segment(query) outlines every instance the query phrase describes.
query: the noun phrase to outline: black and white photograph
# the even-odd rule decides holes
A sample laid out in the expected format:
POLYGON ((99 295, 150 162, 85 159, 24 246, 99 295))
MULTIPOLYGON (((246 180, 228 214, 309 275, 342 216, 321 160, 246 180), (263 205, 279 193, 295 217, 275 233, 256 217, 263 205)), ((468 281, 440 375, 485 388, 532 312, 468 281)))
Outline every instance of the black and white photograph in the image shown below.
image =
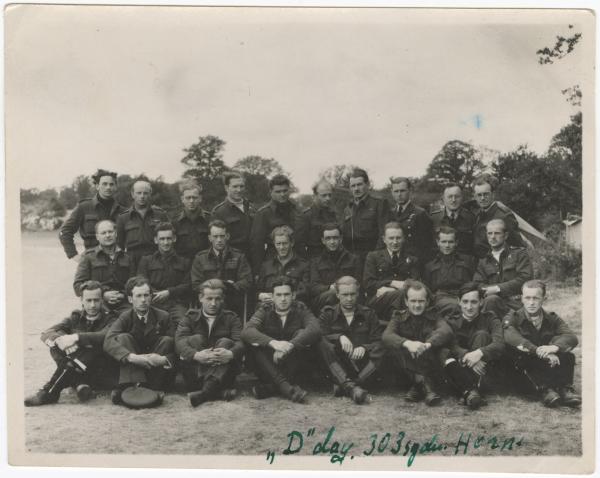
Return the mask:
POLYGON ((9 464, 37 466, 358 470, 592 473, 595 461, 595 212, 594 117, 595 17, 592 10, 210 7, 15 4, 5 7, 6 248, 9 464))

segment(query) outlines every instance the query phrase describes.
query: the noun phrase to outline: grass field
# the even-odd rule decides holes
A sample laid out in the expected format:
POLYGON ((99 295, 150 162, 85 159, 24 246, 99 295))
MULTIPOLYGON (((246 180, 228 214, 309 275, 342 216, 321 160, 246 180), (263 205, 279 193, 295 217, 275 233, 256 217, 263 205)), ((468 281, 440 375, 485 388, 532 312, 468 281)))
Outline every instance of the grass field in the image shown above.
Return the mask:
MULTIPOLYGON (((247 381, 241 384, 241 395, 232 402, 211 402, 193 410, 184 394, 168 394, 162 408, 134 411, 112 405, 107 392, 100 393, 97 398, 85 404, 79 404, 74 394, 64 390, 59 404, 25 409, 26 447, 32 452, 77 453, 180 454, 210 454, 265 455, 269 449, 281 451, 288 446, 287 434, 294 430, 303 432, 315 427, 315 438, 307 439, 300 454, 312 453, 313 445, 323 438, 331 426, 336 426, 334 440, 354 443, 353 454, 371 449, 370 435, 377 433, 379 438, 389 431, 393 441, 384 453, 388 454, 398 432, 403 431, 406 438, 422 443, 437 434, 437 443, 448 445, 438 453, 453 455, 459 435, 485 436, 486 440, 496 435, 500 443, 509 437, 522 438, 522 444, 501 452, 488 446, 470 447, 468 453, 474 455, 581 455, 581 411, 567 408, 545 409, 540 403, 507 394, 488 396, 488 406, 470 413, 452 397, 445 398, 442 405, 432 409, 422 404, 407 404, 403 399, 403 389, 391 388, 375 392, 369 405, 357 406, 345 398, 332 398, 329 387, 321 385, 310 389, 309 404, 299 405, 275 398, 258 401, 250 396, 247 381)), ((76 264, 66 259, 55 233, 26 233, 23 237, 23 276, 27 281, 27 289, 37 293, 23 300, 25 384, 25 395, 36 391, 49 377, 53 370, 53 363, 46 348, 39 339, 40 332, 60 319, 79 304, 70 287, 76 264)), ((551 289, 546 307, 557 312, 580 334, 581 328, 581 297, 579 288, 551 289)), ((580 388, 580 365, 576 366, 576 386, 580 388)), ((579 347, 574 351, 579 364, 581 356, 579 347)))

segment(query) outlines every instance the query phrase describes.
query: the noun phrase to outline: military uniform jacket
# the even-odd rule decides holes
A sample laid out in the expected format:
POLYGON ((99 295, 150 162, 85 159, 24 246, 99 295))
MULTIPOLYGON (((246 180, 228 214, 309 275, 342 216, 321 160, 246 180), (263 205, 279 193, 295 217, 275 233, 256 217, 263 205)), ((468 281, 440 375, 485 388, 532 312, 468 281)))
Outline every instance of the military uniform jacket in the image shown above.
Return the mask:
POLYGON ((442 291, 452 295, 458 295, 460 287, 464 284, 472 280, 476 264, 474 258, 470 256, 458 253, 454 253, 449 255, 438 254, 434 259, 426 264, 423 275, 423 280, 432 292, 442 291))
POLYGON ((227 231, 230 235, 229 244, 232 247, 242 251, 247 254, 249 251, 250 235, 253 219, 256 213, 255 207, 247 200, 243 201, 243 211, 230 201, 227 198, 212 210, 212 220, 221 220, 226 223, 227 231))
POLYGON ((299 257, 295 254, 284 266, 277 257, 268 258, 261 265, 258 277, 257 288, 257 292, 272 292, 272 285, 276 278, 280 276, 286 276, 292 278, 296 283, 296 291, 298 300, 305 301, 308 299, 308 290, 310 269, 308 261, 299 257))
POLYGON ((496 261, 490 251, 484 258, 480 259, 474 276, 474 281, 483 285, 497 285, 500 289, 499 295, 503 298, 510 298, 521 295, 521 286, 527 281, 533 279, 533 269, 528 255, 526 249, 510 246, 506 246, 500 256, 500 262, 496 261))
POLYGON ((469 346, 475 333, 479 331, 487 332, 492 337, 492 343, 480 348, 483 354, 482 358, 485 362, 500 359, 505 348, 503 328, 500 320, 493 311, 481 312, 478 317, 469 322, 463 317, 461 312, 457 312, 446 318, 453 331, 454 335, 450 348, 452 355, 457 359, 461 359, 466 353, 471 351, 469 346))
POLYGON ((117 222, 117 240, 120 247, 128 251, 140 251, 147 254, 153 253, 156 249, 154 241, 155 227, 161 222, 168 222, 169 220, 165 211, 158 207, 152 205, 147 211, 143 218, 135 209, 133 206, 119 215, 117 222))
POLYGON ((84 242, 84 247, 88 249, 98 245, 95 232, 95 225, 102 220, 111 220, 116 223, 118 216, 126 209, 115 200, 110 211, 105 208, 96 195, 92 198, 81 200, 61 227, 59 233, 59 238, 62 245, 68 258, 72 258, 78 254, 74 242, 74 234, 78 231, 84 242))
POLYGON ((408 253, 417 256, 423 265, 431 256, 433 248, 433 229, 432 222, 428 215, 424 209, 415 205, 410 201, 403 210, 398 205, 389 210, 389 221, 395 221, 401 224, 404 230, 406 236, 405 247, 408 253))
POLYGON ((448 323, 444 320, 439 318, 428 309, 421 316, 413 316, 408 310, 402 311, 395 310, 392 314, 391 319, 382 335, 382 341, 385 347, 396 350, 400 350, 406 340, 425 342, 430 342, 433 348, 438 348, 449 344, 452 339, 452 330, 448 323))
POLYGON ((543 318, 541 327, 539 332, 530 321, 524 308, 514 311, 510 311, 503 320, 504 334, 506 344, 513 347, 517 347, 522 344, 530 353, 535 353, 538 346, 547 345, 554 345, 558 346, 560 352, 566 352, 570 351, 578 345, 578 339, 567 324, 556 314, 552 312, 548 312, 542 309, 543 318))
POLYGON ((354 317, 349 326, 339 304, 332 306, 325 306, 321 311, 319 319, 320 328, 324 338, 331 342, 337 342, 341 336, 346 336, 352 343, 354 347, 363 346, 368 352, 374 348, 381 345, 381 336, 383 331, 383 327, 374 311, 367 307, 357 304, 354 313, 354 317))
POLYGON ((210 221, 210 214, 204 210, 200 210, 198 215, 193 219, 188 216, 183 210, 174 218, 172 222, 176 232, 177 239, 175 245, 175 250, 179 255, 192 260, 197 253, 210 247, 208 239, 209 230, 208 226, 210 221))
POLYGON ((182 303, 189 301, 191 288, 190 281, 190 261, 186 258, 180 256, 173 252, 167 256, 158 251, 153 254, 142 257, 138 265, 138 269, 137 273, 149 279, 153 290, 158 291, 169 290, 169 300, 175 300, 182 303))
POLYGON ((42 342, 53 341, 62 335, 78 334, 78 345, 81 347, 92 347, 102 350, 104 339, 109 326, 115 320, 115 316, 110 312, 101 310, 100 315, 95 321, 88 321, 84 310, 74 310, 69 317, 65 318, 59 323, 42 332, 41 337, 42 342))
POLYGON ((103 346, 105 352, 118 361, 122 361, 131 351, 117 342, 116 337, 121 334, 125 333, 130 334, 135 338, 139 346, 143 348, 148 345, 156 343, 159 338, 164 336, 173 337, 175 331, 173 324, 170 320, 169 313, 151 306, 148 313, 147 320, 145 324, 138 318, 136 313, 133 308, 122 313, 112 324, 107 331, 103 346))
POLYGON ((384 227, 388 219, 388 205, 386 200, 375 198, 368 193, 357 203, 351 201, 345 208, 343 212, 342 231, 344 247, 352 252, 362 252, 374 250, 383 235, 384 227))
MULTIPOLYGON (((458 209, 456 218, 453 221, 447 214, 446 208, 442 207, 431 212, 430 215, 433 227, 433 248, 436 248, 435 243, 437 239, 437 231, 444 226, 456 229, 457 252, 469 255, 473 255, 474 232, 476 219, 475 215, 470 211, 463 207, 458 209)), ((487 244, 487 235, 486 242, 487 244)))
POLYGON ((373 251, 367 254, 364 268, 363 283, 368 296, 373 296, 380 287, 389 286, 393 280, 403 281, 407 279, 419 279, 420 275, 419 269, 419 261, 416 256, 406 255, 404 251, 399 252, 398 264, 394 266, 390 255, 387 248, 373 251))
POLYGON ((326 250, 317 257, 310 260, 310 287, 311 295, 314 299, 321 294, 329 290, 330 285, 343 276, 351 276, 360 282, 360 276, 361 266, 359 258, 355 255, 342 248, 338 253, 337 257, 326 250))
POLYGON ((89 250, 84 253, 76 271, 73 286, 76 295, 80 298, 81 294, 80 286, 85 282, 89 280, 94 280, 101 283, 103 292, 114 290, 124 293, 125 282, 136 273, 133 262, 127 253, 117 247, 113 260, 108 254, 102 250, 101 246, 97 246, 89 250))
POLYGON ((220 339, 227 338, 234 341, 234 346, 230 349, 234 355, 234 359, 239 359, 243 356, 244 346, 241 338, 242 326, 240 320, 234 312, 227 310, 221 310, 214 320, 210 333, 208 324, 203 314, 201 309, 190 309, 179 323, 175 335, 175 347, 176 353, 183 361, 192 361, 196 352, 216 346, 216 342, 220 339), (199 349, 190 344, 190 337, 198 335, 202 337, 203 346, 199 349))
POLYGON ((272 304, 266 304, 260 305, 242 332, 242 339, 247 345, 266 347, 271 340, 282 340, 291 342, 298 349, 307 348, 317 343, 321 338, 321 333, 318 320, 303 303, 294 301, 288 313, 284 327, 272 304))
POLYGON ((337 219, 335 211, 330 208, 315 204, 303 211, 299 219, 298 228, 295 238, 295 242, 298 247, 299 252, 306 257, 312 258, 320 254, 324 249, 322 242, 322 236, 323 226, 328 223, 336 223, 337 219))
POLYGON ((507 241, 508 244, 516 247, 527 247, 521 237, 517 219, 511 210, 505 205, 496 200, 487 210, 475 209, 476 219, 474 234, 474 254, 481 258, 485 256, 490 249, 487 239, 487 234, 486 227, 488 222, 493 219, 503 219, 506 225, 506 229, 509 234, 507 241))
POLYGON ((223 281, 232 281, 234 289, 243 293, 249 290, 253 283, 251 270, 245 255, 240 251, 227 246, 222 253, 221 259, 218 259, 212 247, 199 253, 194 258, 192 265, 191 275, 192 287, 195 292, 199 292, 199 286, 206 280, 217 278, 223 281))

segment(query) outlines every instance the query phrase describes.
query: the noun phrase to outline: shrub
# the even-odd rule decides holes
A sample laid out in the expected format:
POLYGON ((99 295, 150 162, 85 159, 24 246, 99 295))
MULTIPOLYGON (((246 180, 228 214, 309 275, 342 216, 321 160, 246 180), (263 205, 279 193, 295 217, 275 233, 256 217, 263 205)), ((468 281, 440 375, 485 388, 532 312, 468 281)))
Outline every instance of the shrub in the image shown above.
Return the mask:
POLYGON ((554 242, 548 242, 536 247, 530 251, 533 264, 535 277, 546 280, 548 279, 561 282, 567 282, 580 285, 582 280, 582 251, 565 245, 560 245, 554 242))

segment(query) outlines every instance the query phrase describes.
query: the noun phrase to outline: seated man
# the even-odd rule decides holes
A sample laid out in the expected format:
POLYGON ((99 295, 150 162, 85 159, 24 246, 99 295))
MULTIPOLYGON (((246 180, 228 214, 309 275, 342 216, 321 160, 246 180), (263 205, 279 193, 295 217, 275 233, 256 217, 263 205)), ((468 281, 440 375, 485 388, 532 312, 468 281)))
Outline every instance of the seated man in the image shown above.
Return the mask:
POLYGON ((102 346, 107 329, 114 318, 113 312, 107 312, 102 306, 102 285, 96 281, 88 281, 80 285, 82 310, 76 310, 71 313, 70 317, 44 331, 41 336, 42 341, 49 347, 51 355, 57 366, 56 370, 48 382, 35 394, 25 399, 24 406, 36 406, 50 404, 58 402, 62 390, 68 387, 76 387, 77 397, 82 402, 86 401, 94 395, 89 383, 94 384, 110 377, 99 377, 100 373, 110 375, 114 368, 109 365, 103 354, 102 346))
POLYGON ((230 400, 234 398, 236 392, 231 388, 240 369, 244 348, 241 338, 242 325, 236 313, 223 309, 225 290, 225 284, 220 279, 210 279, 199 286, 199 301, 202 308, 189 310, 178 326, 175 336, 175 350, 180 359, 182 373, 192 406, 196 407, 202 403, 219 398, 230 400))
POLYGON ((339 305, 323 307, 320 316, 320 326, 323 337, 319 343, 319 352, 334 382, 334 394, 342 393, 352 398, 355 403, 360 404, 364 402, 369 394, 362 388, 378 369, 384 352, 381 342, 381 336, 383 328, 373 310, 358 304, 359 284, 353 277, 346 276, 338 279, 335 284, 339 305))
POLYGON ((174 332, 168 313, 151 305, 152 290, 148 279, 142 276, 135 276, 127 281, 126 288, 128 299, 132 306, 130 310, 122 313, 110 327, 104 341, 104 350, 119 363, 119 387, 113 391, 111 398, 114 404, 121 404, 121 391, 132 384, 143 384, 152 389, 159 391, 164 391, 174 378, 174 367, 175 361, 173 336, 174 332))
POLYGON ((254 315, 249 321, 242 333, 242 340, 248 345, 256 366, 256 373, 262 383, 253 388, 253 395, 259 399, 268 397, 278 392, 286 398, 294 402, 304 403, 307 393, 302 388, 294 384, 299 368, 303 365, 312 346, 317 344, 321 337, 318 320, 304 304, 295 300, 295 289, 293 280, 285 276, 272 280, 272 302, 259 305, 254 315))
POLYGON ((186 258, 177 254, 174 248, 176 240, 175 229, 171 223, 163 222, 156 226, 154 240, 159 250, 151 255, 143 256, 140 260, 138 267, 138 274, 149 279, 150 285, 154 292, 152 296, 152 305, 169 313, 175 329, 178 322, 188 309, 190 300, 190 261, 186 258))
POLYGON ((389 321, 392 310, 404 309, 404 291, 403 284, 406 279, 419 279, 419 261, 415 256, 407 255, 405 251, 405 237, 404 232, 400 224, 396 222, 390 222, 385 225, 383 239, 386 248, 369 252, 365 262, 363 283, 367 293, 367 306, 375 310, 378 317, 385 322, 389 321))
POLYGON ((313 311, 319 312, 325 305, 334 305, 338 302, 336 284, 336 280, 345 276, 360 277, 361 265, 357 255, 349 253, 343 246, 340 226, 333 223, 326 223, 322 228, 322 242, 324 249, 322 253, 310 261, 310 285, 313 311))
POLYGON ((475 267, 474 257, 456 252, 457 242, 456 237, 457 233, 455 229, 443 225, 438 231, 437 238, 438 253, 432 260, 425 265, 423 277, 425 283, 433 294, 433 305, 442 317, 449 315, 460 310, 458 295, 459 289, 466 283, 472 280, 475 267))
POLYGON ((452 331, 447 322, 436 315, 430 310, 426 310, 429 303, 429 294, 425 285, 417 281, 407 280, 404 284, 405 292, 405 301, 407 309, 403 311, 395 310, 382 336, 383 345, 390 351, 397 366, 410 375, 413 383, 406 396, 407 401, 416 402, 424 398, 427 405, 432 406, 438 404, 441 398, 435 389, 435 376, 441 371, 440 356, 440 350, 449 344, 452 339, 452 331))
POLYGON ((504 350, 504 341, 502 323, 492 311, 482 312, 482 293, 477 284, 471 282, 462 286, 459 292, 460 300, 460 311, 446 318, 453 330, 454 337, 449 347, 449 353, 444 365, 445 374, 451 384, 458 392, 470 409, 477 409, 483 402, 479 389, 481 379, 487 372, 492 362, 501 358, 504 350))
POLYGON ((130 305, 126 299, 124 291, 126 280, 135 274, 134 264, 129 255, 117 246, 116 224, 109 220, 101 220, 95 225, 96 237, 99 245, 91 249, 86 250, 82 256, 76 271, 73 286, 76 295, 81 298, 81 285, 89 280, 98 281, 102 286, 104 306, 113 311, 117 315, 129 309, 130 305))
POLYGON ((522 290, 522 299, 523 307, 517 311, 511 311, 504 319, 503 326, 508 355, 516 370, 520 372, 540 395, 545 406, 552 407, 562 404, 575 408, 581 404, 581 397, 573 390, 573 381, 575 358, 571 350, 578 345, 578 339, 565 322, 554 313, 544 310, 542 306, 546 295, 546 285, 537 279, 524 283, 522 290))

